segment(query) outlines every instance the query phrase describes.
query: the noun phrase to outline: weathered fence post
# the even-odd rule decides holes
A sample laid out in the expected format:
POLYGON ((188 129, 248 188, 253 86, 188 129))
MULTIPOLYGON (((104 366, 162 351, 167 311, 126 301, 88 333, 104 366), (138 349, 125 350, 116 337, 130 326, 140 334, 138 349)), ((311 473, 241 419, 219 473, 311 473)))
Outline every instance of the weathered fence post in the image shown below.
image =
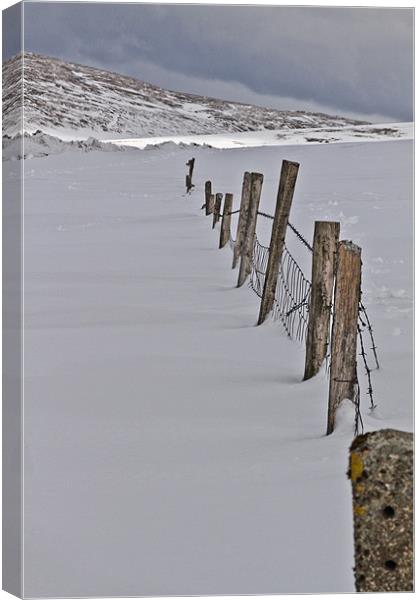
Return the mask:
POLYGON ((273 305, 284 245, 288 220, 290 212, 299 165, 299 163, 283 160, 277 198, 275 214, 272 229, 268 262, 265 276, 264 287, 258 320, 258 325, 262 324, 271 310, 273 305))
POLYGON ((330 320, 332 305, 332 296, 334 284, 335 267, 340 228, 340 223, 336 222, 316 221, 314 229, 312 265, 312 278, 306 346, 306 353, 304 381, 317 374, 326 356, 328 346, 330 327, 330 320))
POLYGON ((222 199, 223 199, 223 194, 219 193, 216 193, 215 198, 215 200, 213 212, 213 224, 212 228, 214 229, 216 224, 220 219, 220 215, 222 199))
POLYGON ((245 229, 241 251, 241 260, 238 278, 237 287, 241 287, 251 272, 254 240, 260 199, 263 181, 263 174, 257 173, 252 173, 251 175, 250 198, 245 229))
POLYGON ((230 237, 231 217, 231 214, 233 202, 233 195, 229 193, 225 193, 225 201, 224 203, 222 220, 220 236, 219 244, 219 248, 223 248, 228 242, 230 237))
POLYGON ((215 196, 214 194, 210 194, 208 202, 208 206, 210 211, 210 213, 208 213, 213 215, 214 211, 215 200, 215 196))
POLYGON ((358 313, 360 297, 361 275, 361 248, 349 241, 341 241, 338 246, 337 261, 337 270, 335 286, 333 323, 332 330, 330 376, 328 411, 327 434, 332 433, 334 429, 336 410, 343 399, 354 401, 357 383, 357 333, 358 313))
POLYGON ((192 183, 192 178, 195 160, 195 158, 191 158, 185 165, 189 167, 189 171, 186 177, 186 183, 187 193, 191 191, 191 190, 194 186, 192 183))
POLYGON ((244 173, 243 181, 241 199, 237 228, 236 240, 233 252, 233 257, 232 268, 235 268, 242 250, 242 246, 245 233, 248 213, 250 199, 251 183, 251 175, 248 171, 244 173))
POLYGON ((350 466, 348 474, 352 483, 355 560, 355 580, 357 592, 395 592, 412 591, 414 587, 413 540, 413 434, 406 432, 389 429, 384 429, 355 437, 350 449, 350 466))
POLYGON ((206 216, 212 214, 213 210, 213 206, 211 205, 212 187, 211 181, 206 181, 205 184, 205 212, 206 216))

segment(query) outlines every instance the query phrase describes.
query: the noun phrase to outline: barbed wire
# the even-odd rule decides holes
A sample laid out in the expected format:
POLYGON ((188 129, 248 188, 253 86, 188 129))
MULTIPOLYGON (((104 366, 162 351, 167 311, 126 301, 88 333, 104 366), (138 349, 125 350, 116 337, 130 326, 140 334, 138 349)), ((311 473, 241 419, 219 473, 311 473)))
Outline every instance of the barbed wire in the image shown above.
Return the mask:
POLYGON ((219 213, 219 218, 223 218, 225 216, 230 216, 235 214, 240 213, 240 209, 237 209, 239 210, 227 212, 226 214, 222 213, 219 213))
POLYGON ((289 227, 295 234, 298 238, 303 244, 311 253, 313 252, 313 248, 312 247, 307 241, 301 233, 288 221, 288 225, 289 227))
POLYGON ((355 412, 354 435, 355 437, 359 435, 364 433, 364 426, 362 417, 361 413, 360 398, 360 387, 358 379, 356 374, 356 377, 354 387, 354 397, 353 402, 355 406, 355 412), (360 431, 359 424, 361 429, 360 431))
POLYGON ((357 329, 361 350, 360 355, 363 361, 367 378, 368 386, 367 395, 369 395, 370 401, 370 409, 373 410, 376 406, 373 399, 373 388, 372 384, 371 375, 372 370, 368 364, 364 346, 363 336, 361 327, 358 322, 357 329))
POLYGON ((271 219, 269 220, 274 220, 274 216, 267 213, 261 211, 257 211, 257 214, 266 218, 271 219))
MULTIPOLYGON (((295 234, 298 238, 303 244, 311 253, 313 252, 313 248, 300 232, 298 231, 296 227, 295 227, 288 221, 287 225, 295 234)), ((274 220, 274 216, 264 212, 258 210, 257 214, 271 220, 274 220)))
POLYGON ((375 361, 377 370, 380 368, 377 353, 376 351, 377 349, 373 334, 373 330, 366 308, 360 300, 359 305, 359 318, 363 326, 363 327, 367 327, 369 333, 372 346, 371 347, 375 361), (361 312, 365 316, 366 322, 362 319, 361 312))

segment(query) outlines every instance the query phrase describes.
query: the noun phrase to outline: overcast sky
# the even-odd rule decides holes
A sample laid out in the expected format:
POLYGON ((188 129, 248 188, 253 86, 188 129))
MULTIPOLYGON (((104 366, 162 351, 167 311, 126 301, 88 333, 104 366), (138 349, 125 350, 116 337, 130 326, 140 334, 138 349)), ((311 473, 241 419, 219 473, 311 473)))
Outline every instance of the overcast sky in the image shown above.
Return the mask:
POLYGON ((398 121, 412 120, 413 116, 413 13, 411 9, 274 7, 104 4, 84 3, 32 3, 25 3, 25 49, 72 61, 125 73, 168 88, 281 108, 322 110, 329 112, 398 121))

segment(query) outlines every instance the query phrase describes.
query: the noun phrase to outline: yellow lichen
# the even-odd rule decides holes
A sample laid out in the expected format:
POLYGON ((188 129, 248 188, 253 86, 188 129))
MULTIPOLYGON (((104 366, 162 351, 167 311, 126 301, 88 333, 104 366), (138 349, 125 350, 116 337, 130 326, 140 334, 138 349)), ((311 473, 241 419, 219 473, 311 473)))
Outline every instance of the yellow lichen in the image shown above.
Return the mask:
POLYGON ((366 508, 362 506, 355 506, 354 509, 354 513, 358 516, 362 516, 366 514, 366 508))
POLYGON ((364 484, 360 483, 359 483, 355 485, 355 490, 357 493, 361 493, 363 492, 365 488, 364 484))
POLYGON ((363 461, 361 457, 357 452, 353 451, 351 454, 351 479, 353 482, 357 480, 361 475, 363 471, 364 467, 363 461))

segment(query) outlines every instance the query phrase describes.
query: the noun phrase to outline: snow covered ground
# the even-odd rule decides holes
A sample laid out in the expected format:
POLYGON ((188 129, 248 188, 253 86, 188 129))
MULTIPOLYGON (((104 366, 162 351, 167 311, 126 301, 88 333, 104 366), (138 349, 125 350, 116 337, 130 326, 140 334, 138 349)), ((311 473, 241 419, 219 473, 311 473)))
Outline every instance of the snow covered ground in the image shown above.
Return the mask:
POLYGON ((319 143, 334 143, 366 141, 382 141, 389 138, 406 139, 413 139, 413 123, 347 125, 343 126, 318 127, 302 129, 280 129, 268 131, 256 131, 232 133, 199 135, 175 135, 152 137, 115 139, 117 138, 104 139, 101 141, 112 143, 119 146, 143 149, 168 143, 174 143, 180 145, 197 145, 223 149, 246 147, 276 146, 319 143))
MULTIPOLYGON (((311 240, 314 219, 341 220, 343 237, 362 246, 364 298, 375 330, 382 370, 372 373, 377 410, 370 414, 362 370, 362 413, 366 431, 386 427, 412 430, 413 372, 413 238, 412 141, 390 140, 370 144, 362 142, 233 149, 163 147, 139 152, 73 152, 25 161, 25 293, 25 596, 93 595, 228 594, 307 592, 349 592, 354 590, 351 491, 346 475, 348 450, 353 434, 353 410, 344 405, 335 434, 325 437, 328 383, 325 373, 303 384, 304 347, 285 338, 279 322, 255 327, 259 301, 249 288, 236 289, 230 249, 217 250, 218 236, 201 210, 204 181, 211 178, 215 191, 232 192, 237 207, 244 170, 264 172, 262 210, 273 212, 282 158, 299 161, 301 166, 290 220, 311 240), (184 197, 185 162, 195 155, 194 194, 184 197)), ((310 256, 291 237, 290 248, 310 274, 310 256)), ((260 218, 257 233, 263 242, 268 240, 270 221, 260 218)), ((8 162, 9 178, 17 178, 18 162, 8 162)))

